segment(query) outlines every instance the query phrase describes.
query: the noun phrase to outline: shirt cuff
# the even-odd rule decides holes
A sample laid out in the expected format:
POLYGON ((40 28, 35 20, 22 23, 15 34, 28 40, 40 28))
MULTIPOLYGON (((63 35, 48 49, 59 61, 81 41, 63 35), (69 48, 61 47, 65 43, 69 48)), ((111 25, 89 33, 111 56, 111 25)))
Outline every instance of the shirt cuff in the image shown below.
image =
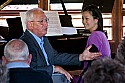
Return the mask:
POLYGON ((53 69, 53 73, 54 73, 55 67, 56 66, 52 65, 53 69))

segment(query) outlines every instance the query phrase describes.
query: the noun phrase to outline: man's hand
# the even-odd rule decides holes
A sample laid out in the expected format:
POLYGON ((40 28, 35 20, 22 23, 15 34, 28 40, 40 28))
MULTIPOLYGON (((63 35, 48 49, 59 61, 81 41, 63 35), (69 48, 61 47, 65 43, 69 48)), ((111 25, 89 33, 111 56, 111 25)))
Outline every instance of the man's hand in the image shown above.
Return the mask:
POLYGON ((86 48, 82 54, 80 54, 79 59, 81 61, 87 60, 91 60, 96 59, 102 55, 100 52, 89 52, 89 50, 92 46, 91 45, 87 48, 86 48))
POLYGON ((67 79, 71 82, 72 76, 65 70, 61 67, 59 66, 55 66, 54 71, 55 72, 57 72, 65 75, 67 79))

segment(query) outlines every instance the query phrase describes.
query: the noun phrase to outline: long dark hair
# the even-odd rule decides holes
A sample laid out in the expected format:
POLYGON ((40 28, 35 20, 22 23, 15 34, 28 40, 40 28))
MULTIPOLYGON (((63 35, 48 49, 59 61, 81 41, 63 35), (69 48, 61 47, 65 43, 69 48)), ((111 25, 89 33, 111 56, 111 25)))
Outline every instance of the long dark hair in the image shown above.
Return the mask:
POLYGON ((97 27, 96 31, 102 31, 103 33, 103 20, 102 15, 100 9, 96 6, 92 4, 93 5, 90 5, 84 8, 82 8, 82 12, 89 11, 91 15, 92 15, 94 19, 98 19, 98 29, 97 27))

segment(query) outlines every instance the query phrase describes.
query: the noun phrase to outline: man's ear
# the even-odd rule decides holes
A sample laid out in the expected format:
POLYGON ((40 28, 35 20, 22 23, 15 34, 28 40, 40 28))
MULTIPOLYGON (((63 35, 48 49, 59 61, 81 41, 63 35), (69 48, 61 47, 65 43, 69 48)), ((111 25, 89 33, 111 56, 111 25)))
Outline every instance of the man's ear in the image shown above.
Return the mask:
POLYGON ((28 59, 28 64, 30 65, 32 58, 32 54, 29 54, 28 59))
POLYGON ((31 22, 27 22, 27 26, 28 30, 32 31, 33 27, 33 23, 31 22))
POLYGON ((29 27, 30 29, 33 25, 32 22, 27 22, 28 29, 29 27))
POLYGON ((3 57, 2 55, 2 65, 8 64, 7 63, 8 61, 7 60, 4 55, 3 57))

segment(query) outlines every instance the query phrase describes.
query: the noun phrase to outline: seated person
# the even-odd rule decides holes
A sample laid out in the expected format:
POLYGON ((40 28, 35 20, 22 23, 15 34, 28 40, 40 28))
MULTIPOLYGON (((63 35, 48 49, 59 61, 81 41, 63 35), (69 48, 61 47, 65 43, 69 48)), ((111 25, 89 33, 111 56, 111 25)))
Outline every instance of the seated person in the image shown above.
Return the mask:
POLYGON ((4 56, 2 57, 3 63, 4 66, 5 64, 8 70, 9 68, 9 83, 53 83, 52 80, 51 76, 49 76, 49 74, 45 71, 36 71, 30 68, 29 64, 30 64, 32 57, 31 53, 30 55, 29 52, 28 48, 26 44, 26 43, 19 39, 14 39, 10 41, 9 41, 6 45, 4 49, 4 56))
POLYGON ((115 58, 117 60, 124 65, 125 65, 125 36, 124 38, 118 46, 117 51, 115 58))
POLYGON ((125 83, 125 66, 124 66, 116 60, 110 59, 112 58, 105 58, 107 57, 93 61, 91 65, 85 73, 84 76, 84 83, 125 83))

